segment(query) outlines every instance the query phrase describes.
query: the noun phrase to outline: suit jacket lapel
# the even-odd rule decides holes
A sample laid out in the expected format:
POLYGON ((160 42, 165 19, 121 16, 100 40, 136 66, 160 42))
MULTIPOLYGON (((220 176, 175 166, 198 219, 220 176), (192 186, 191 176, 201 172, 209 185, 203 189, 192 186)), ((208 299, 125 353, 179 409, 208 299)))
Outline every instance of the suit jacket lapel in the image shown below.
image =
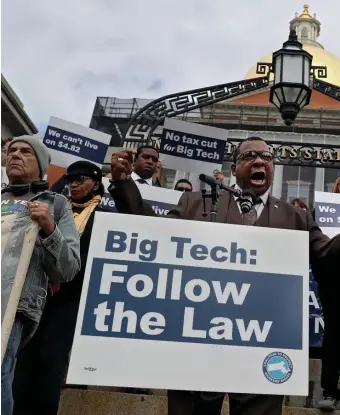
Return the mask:
POLYGON ((274 197, 269 195, 268 200, 269 223, 269 227, 272 228, 286 228, 286 226, 284 226, 284 220, 286 220, 286 218, 284 214, 283 216, 282 209, 282 205, 280 200, 274 197))
MULTIPOLYGON (((268 204, 269 224, 269 228, 287 228, 287 224, 284 223, 285 217, 282 211, 282 204, 280 200, 270 195, 269 195, 267 203, 268 204)), ((217 207, 217 222, 222 223, 229 223, 228 218, 230 209, 232 194, 226 191, 223 191, 220 196, 217 207)))
POLYGON ((236 201, 234 199, 234 195, 226 191, 224 191, 221 195, 219 203, 218 213, 217 217, 217 221, 221 223, 225 223, 241 225, 242 223, 242 217, 239 211, 236 201))
POLYGON ((219 197, 219 200, 217 206, 217 216, 216 221, 220 223, 224 223, 227 221, 228 213, 230 202, 230 197, 232 196, 229 192, 225 191, 222 191, 219 197))

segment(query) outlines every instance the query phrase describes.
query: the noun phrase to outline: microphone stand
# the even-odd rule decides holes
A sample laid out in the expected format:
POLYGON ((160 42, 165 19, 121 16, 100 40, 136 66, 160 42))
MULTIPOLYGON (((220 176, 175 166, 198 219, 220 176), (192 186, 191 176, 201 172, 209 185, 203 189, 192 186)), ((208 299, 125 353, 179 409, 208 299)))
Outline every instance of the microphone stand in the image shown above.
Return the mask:
POLYGON ((240 196, 241 192, 239 190, 224 184, 221 182, 217 181, 213 183, 209 183, 210 188, 211 186, 211 191, 208 193, 206 189, 202 189, 201 191, 203 202, 203 216, 207 218, 206 205, 206 199, 211 199, 210 220, 212 222, 216 222, 217 212, 217 206, 219 195, 219 191, 220 189, 228 191, 236 196, 240 196))
POLYGON ((206 199, 211 199, 210 222, 216 222, 217 210, 217 205, 219 194, 218 190, 217 189, 217 185, 210 185, 211 187, 211 192, 207 192, 205 188, 201 190, 203 201, 203 216, 207 218, 206 205, 206 199))

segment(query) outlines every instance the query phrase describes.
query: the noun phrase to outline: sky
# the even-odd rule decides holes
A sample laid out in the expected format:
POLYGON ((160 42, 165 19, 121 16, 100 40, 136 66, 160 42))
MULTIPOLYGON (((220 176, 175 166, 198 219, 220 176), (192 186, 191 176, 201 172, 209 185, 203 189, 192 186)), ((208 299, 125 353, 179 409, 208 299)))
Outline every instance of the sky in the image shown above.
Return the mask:
MULTIPOLYGON (((33 0, 2 0, 2 72, 23 103, 27 112, 39 129, 39 133, 43 134, 50 116, 56 116, 88 127, 97 95, 123 98, 156 98, 170 93, 244 79, 248 70, 265 55, 280 48, 288 36, 290 20, 303 11, 303 1, 293 0, 133 0, 33 0)), ((319 41, 329 51, 340 57, 340 30, 339 26, 340 0, 309 0, 310 12, 315 13, 322 24, 319 41)))

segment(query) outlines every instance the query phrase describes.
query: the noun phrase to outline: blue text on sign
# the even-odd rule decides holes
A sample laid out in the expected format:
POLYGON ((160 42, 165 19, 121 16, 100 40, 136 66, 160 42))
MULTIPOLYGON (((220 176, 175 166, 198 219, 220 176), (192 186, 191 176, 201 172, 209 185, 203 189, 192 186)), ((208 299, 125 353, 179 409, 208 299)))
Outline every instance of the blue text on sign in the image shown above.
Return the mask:
MULTIPOLYGON (((181 259, 185 257, 198 261, 203 261, 209 258, 215 262, 223 262, 256 265, 257 250, 253 249, 247 250, 239 246, 238 242, 232 242, 227 246, 216 246, 209 248, 202 244, 192 244, 192 238, 187 238, 174 236, 170 238, 170 243, 175 247, 175 257, 181 259)), ((154 240, 139 238, 139 233, 132 233, 129 237, 126 232, 118 231, 108 231, 107 236, 105 250, 109 252, 137 254, 140 261, 147 261, 151 262, 155 260, 157 256, 158 244, 158 240, 154 240)))

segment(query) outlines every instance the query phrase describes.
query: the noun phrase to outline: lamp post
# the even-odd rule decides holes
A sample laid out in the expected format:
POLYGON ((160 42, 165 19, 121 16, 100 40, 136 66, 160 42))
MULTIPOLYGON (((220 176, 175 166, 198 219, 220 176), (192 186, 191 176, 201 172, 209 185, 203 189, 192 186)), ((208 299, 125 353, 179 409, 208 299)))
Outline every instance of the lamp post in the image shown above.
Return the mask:
POLYGON ((156 99, 139 110, 131 119, 125 137, 125 142, 129 146, 138 146, 143 142, 157 142, 160 138, 162 133, 160 128, 166 117, 176 117, 235 97, 266 88, 270 88, 270 102, 276 106, 287 126, 292 125, 300 110, 309 104, 312 88, 340 102, 340 87, 320 80, 327 77, 327 68, 323 66, 312 66, 312 56, 303 49, 303 45, 297 40, 296 32, 292 29, 288 40, 283 44, 283 48, 274 53, 272 62, 258 62, 256 73, 263 76, 250 79, 210 86, 187 91, 176 92, 156 99), (270 84, 270 73, 274 73, 274 83, 270 84))
POLYGON ((270 92, 270 102, 274 104, 280 112, 283 120, 287 126, 292 125, 297 115, 302 108, 309 104, 312 90, 310 87, 310 80, 313 56, 302 49, 303 45, 297 40, 297 36, 295 30, 291 30, 288 41, 283 44, 283 48, 273 53, 272 70, 274 76, 274 80, 270 92))

